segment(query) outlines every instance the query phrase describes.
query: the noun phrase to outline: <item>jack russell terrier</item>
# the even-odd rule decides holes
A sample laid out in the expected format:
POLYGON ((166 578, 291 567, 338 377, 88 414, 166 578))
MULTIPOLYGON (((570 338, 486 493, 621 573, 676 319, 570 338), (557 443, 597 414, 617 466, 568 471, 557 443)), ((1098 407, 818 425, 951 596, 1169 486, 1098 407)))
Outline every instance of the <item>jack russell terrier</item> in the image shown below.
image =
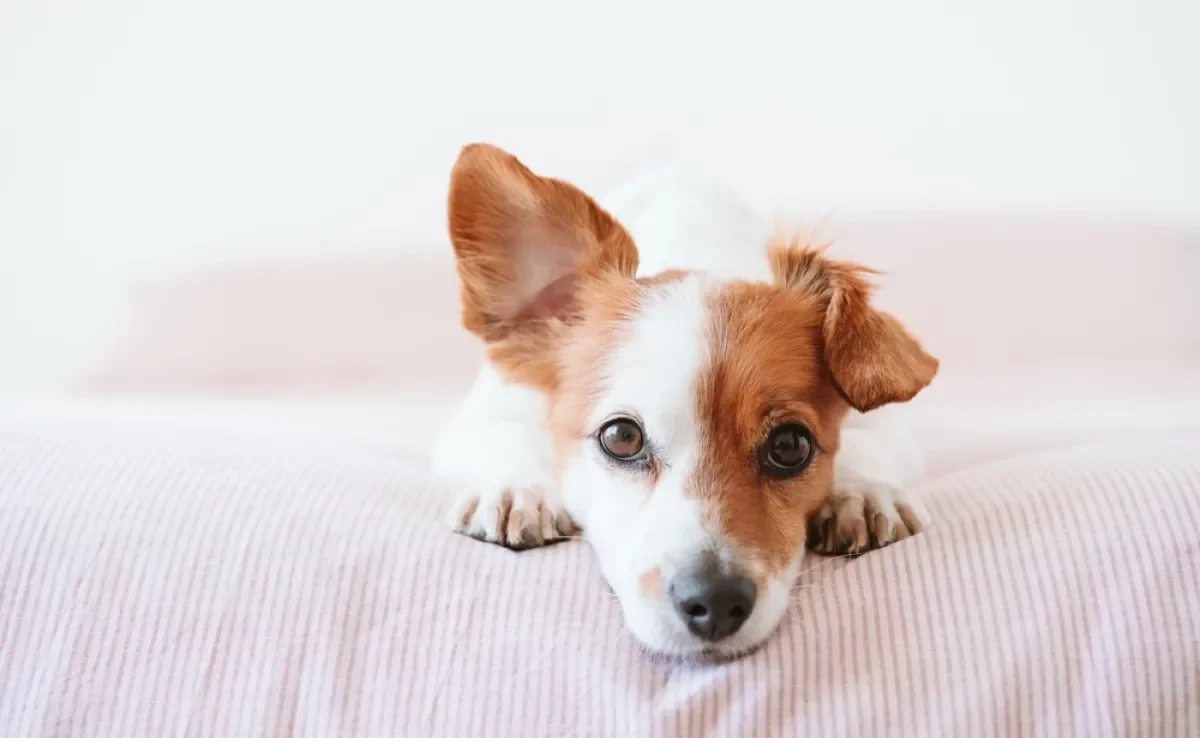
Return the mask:
POLYGON ((923 454, 896 411, 931 382, 939 365, 894 317, 872 308, 866 267, 833 259, 796 238, 775 237, 735 198, 677 168, 663 168, 638 178, 601 205, 569 183, 535 174, 511 155, 487 144, 464 147, 451 174, 448 209, 450 236, 461 281, 462 322, 486 347, 486 360, 473 387, 435 441, 434 472, 463 490, 449 516, 456 531, 510 548, 536 547, 581 532, 593 548, 633 635, 650 651, 677 656, 735 657, 754 649, 776 629, 785 612, 807 543, 825 553, 860 553, 919 533, 929 518, 908 488, 922 474, 923 454))

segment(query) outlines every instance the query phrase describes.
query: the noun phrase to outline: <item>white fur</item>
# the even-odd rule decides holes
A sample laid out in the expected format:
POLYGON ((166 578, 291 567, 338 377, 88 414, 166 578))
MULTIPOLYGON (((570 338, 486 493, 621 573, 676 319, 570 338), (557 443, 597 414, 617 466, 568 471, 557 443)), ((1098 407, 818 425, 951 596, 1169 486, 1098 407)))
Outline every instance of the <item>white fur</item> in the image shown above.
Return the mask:
POLYGON ((595 406, 588 426, 598 428, 612 416, 625 415, 639 420, 663 470, 652 496, 645 475, 613 470, 595 444, 582 444, 566 463, 562 480, 566 503, 597 552, 604 575, 618 596, 631 632, 645 643, 658 646, 690 638, 666 598, 651 600, 639 594, 639 577, 655 568, 668 576, 675 568, 684 566, 714 540, 698 501, 684 496, 684 485, 695 467, 699 425, 694 414, 694 380, 706 360, 705 337, 707 315, 703 303, 703 285, 697 276, 658 289, 640 307, 641 318, 631 323, 605 367, 607 389, 595 406))
POLYGON ((472 388, 435 440, 432 463, 434 474, 457 485, 459 496, 449 510, 449 524, 462 532, 502 544, 520 545, 519 530, 511 540, 507 530, 497 527, 501 504, 510 504, 513 511, 521 512, 547 538, 554 537, 553 532, 542 527, 547 517, 551 522, 563 510, 554 475, 550 435, 544 423, 546 400, 542 393, 526 387, 506 382, 485 362, 472 388))
MULTIPOLYGON (((644 303, 606 366, 606 389, 591 418, 593 429, 613 415, 628 414, 640 420, 664 467, 652 496, 643 478, 610 468, 594 445, 584 443, 568 458, 563 472, 561 498, 555 489, 544 422, 544 403, 535 391, 505 383, 486 367, 461 408, 437 440, 434 468, 442 474, 465 483, 469 501, 479 500, 471 527, 482 531, 504 489, 536 490, 529 504, 564 505, 595 549, 605 576, 618 596, 631 633, 653 650, 683 654, 711 647, 690 635, 666 598, 647 597, 641 590, 639 578, 657 568, 664 582, 714 540, 714 525, 698 502, 685 496, 683 485, 696 461, 699 426, 694 415, 696 378, 708 355, 704 293, 711 280, 734 278, 765 280, 770 278, 764 245, 770 235, 768 226, 732 194, 676 165, 646 172, 601 202, 630 232, 638 246, 642 275, 678 268, 702 272, 657 289, 644 303), (463 468, 458 451, 470 447, 473 464, 463 468)), ((851 412, 845 423, 835 467, 835 493, 832 502, 870 499, 890 521, 900 521, 896 503, 904 503, 920 517, 924 514, 906 489, 922 472, 921 450, 902 420, 902 408, 891 406, 866 414, 851 412)), ((752 615, 735 635, 714 647, 722 653, 739 653, 765 639, 782 618, 804 551, 798 550, 787 572, 770 580, 765 591, 760 591, 752 615)), ((830 514, 841 522, 864 505, 832 507, 830 514)))
POLYGON ((675 163, 646 171, 599 201, 629 232, 638 248, 640 275, 654 275, 670 269, 700 270, 731 278, 766 281, 771 274, 763 251, 771 232, 765 220, 752 211, 731 192, 675 163))

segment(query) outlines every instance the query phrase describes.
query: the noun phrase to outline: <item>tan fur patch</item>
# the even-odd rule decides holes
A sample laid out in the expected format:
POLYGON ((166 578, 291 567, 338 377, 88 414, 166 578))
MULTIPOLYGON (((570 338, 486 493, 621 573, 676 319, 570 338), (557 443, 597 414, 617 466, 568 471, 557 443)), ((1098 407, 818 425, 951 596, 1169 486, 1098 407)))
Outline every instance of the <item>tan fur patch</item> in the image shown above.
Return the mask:
POLYGON ((804 544, 808 520, 832 491, 833 457, 838 448, 840 423, 847 407, 823 369, 821 332, 825 311, 819 298, 763 284, 734 283, 718 288, 710 298, 712 356, 700 379, 696 413, 703 429, 699 463, 689 491, 711 502, 712 513, 719 525, 723 539, 760 558, 770 573, 784 569, 804 544), (773 480, 760 472, 760 450, 772 429, 785 423, 801 423, 810 430, 817 447, 815 459, 801 476, 787 480, 773 480))
POLYGON ((639 260, 632 240, 626 230, 584 193, 568 183, 534 174, 513 156, 491 145, 473 144, 463 148, 452 170, 448 200, 449 236, 454 249, 461 288, 463 326, 490 344, 545 318, 561 318, 570 314, 578 280, 612 273, 633 277, 639 260))
POLYGON ((877 272, 860 265, 826 258, 823 251, 793 239, 776 241, 769 249, 770 265, 776 284, 790 291, 811 296, 821 301, 823 315, 821 329, 822 355, 831 380, 853 408, 865 412, 889 403, 908 401, 930 383, 938 371, 938 361, 927 353, 894 317, 872 308, 869 302, 872 288, 866 277, 877 272))
POLYGON ((638 580, 639 590, 644 597, 651 599, 658 599, 662 597, 664 592, 662 574, 661 570, 657 567, 643 573, 638 580))
POLYGON ((569 332, 567 324, 557 319, 550 319, 507 334, 504 338, 485 344, 485 356, 494 369, 508 380, 550 393, 554 392, 559 381, 558 354, 569 332))

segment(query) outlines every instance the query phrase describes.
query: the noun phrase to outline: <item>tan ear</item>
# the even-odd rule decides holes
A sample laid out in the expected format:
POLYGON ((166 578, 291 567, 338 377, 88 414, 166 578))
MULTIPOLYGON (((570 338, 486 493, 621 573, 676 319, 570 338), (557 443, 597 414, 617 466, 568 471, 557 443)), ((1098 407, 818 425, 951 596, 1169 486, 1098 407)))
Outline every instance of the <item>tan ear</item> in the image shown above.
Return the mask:
POLYGON ((535 175, 512 155, 488 144, 471 144, 462 149, 451 174, 448 207, 449 231, 461 284, 463 326, 486 341, 499 341, 523 324, 569 314, 579 279, 609 271, 633 277, 637 267, 637 251, 627 231, 583 192, 568 183, 535 175))
POLYGON ((835 387, 854 409, 865 412, 886 404, 910 400, 930 383, 937 372, 939 364, 895 318, 870 306, 871 285, 864 276, 874 272, 857 264, 826 259, 821 250, 794 243, 778 243, 771 246, 770 256, 773 275, 780 285, 819 297, 826 310, 822 329, 825 365, 835 387))

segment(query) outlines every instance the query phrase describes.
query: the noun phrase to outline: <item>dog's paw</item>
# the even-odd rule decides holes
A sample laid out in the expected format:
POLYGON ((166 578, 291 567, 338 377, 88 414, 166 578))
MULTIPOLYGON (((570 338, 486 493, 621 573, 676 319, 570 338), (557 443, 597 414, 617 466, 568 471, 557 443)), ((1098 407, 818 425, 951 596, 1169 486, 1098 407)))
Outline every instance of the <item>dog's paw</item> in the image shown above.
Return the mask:
POLYGON ((928 513, 913 495, 900 488, 870 480, 855 480, 837 483, 834 492, 809 523, 809 546, 816 551, 829 554, 858 554, 883 547, 921 532, 929 523, 928 513))
POLYGON ((467 536, 516 550, 540 547, 576 534, 578 529, 553 492, 544 488, 532 487, 499 488, 482 492, 472 492, 461 495, 449 511, 448 522, 452 529, 467 536))

